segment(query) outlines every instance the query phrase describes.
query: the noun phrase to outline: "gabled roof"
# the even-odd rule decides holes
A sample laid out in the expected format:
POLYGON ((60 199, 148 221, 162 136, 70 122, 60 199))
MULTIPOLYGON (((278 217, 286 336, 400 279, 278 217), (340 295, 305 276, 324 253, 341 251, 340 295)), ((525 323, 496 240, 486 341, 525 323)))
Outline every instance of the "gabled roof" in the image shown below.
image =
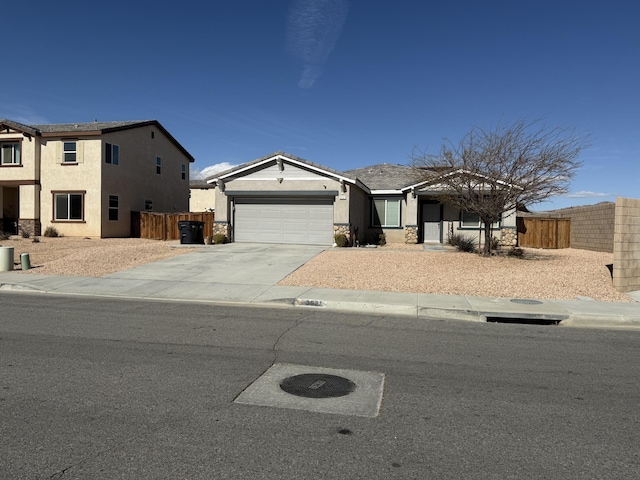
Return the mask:
POLYGON ((162 125, 156 120, 130 121, 102 122, 64 123, 66 124, 48 124, 26 125, 6 119, 0 119, 0 130, 6 128, 10 128, 31 136, 41 136, 45 137, 70 134, 79 136, 84 135, 88 135, 103 134, 123 130, 148 126, 154 126, 164 133, 170 140, 192 163, 196 160, 193 157, 162 125))
POLYGON ((414 184, 405 186, 401 191, 407 191, 422 188, 431 185, 437 185, 444 178, 460 175, 467 175, 471 177, 476 177, 481 182, 487 180, 494 182, 504 187, 520 188, 519 186, 510 184, 498 179, 491 179, 486 175, 471 172, 471 171, 463 169, 458 169, 454 171, 448 171, 442 174, 437 174, 436 172, 429 178, 425 179, 424 175, 422 176, 422 180, 414 184))
POLYGON ((346 171, 344 174, 356 178, 360 180, 373 191, 379 190, 388 191, 396 190, 401 191, 403 187, 417 182, 424 178, 424 173, 415 168, 403 165, 384 163, 346 171))
POLYGON ((309 161, 305 159, 280 151, 271 154, 229 169, 211 176, 206 179, 207 183, 214 183, 243 173, 274 161, 283 160, 298 166, 308 169, 329 177, 332 177, 339 181, 343 181, 347 183, 355 184, 368 191, 368 188, 355 178, 349 176, 342 172, 337 171, 309 161))

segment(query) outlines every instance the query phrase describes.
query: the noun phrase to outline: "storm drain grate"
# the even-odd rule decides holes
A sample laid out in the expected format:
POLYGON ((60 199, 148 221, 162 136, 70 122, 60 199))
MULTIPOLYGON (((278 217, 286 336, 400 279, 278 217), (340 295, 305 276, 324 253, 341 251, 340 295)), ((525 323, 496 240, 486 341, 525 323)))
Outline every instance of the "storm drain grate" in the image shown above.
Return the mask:
POLYGON ((355 390, 356 386, 353 382, 346 378, 334 375, 313 373, 314 374, 304 374, 292 376, 284 379, 280 384, 280 388, 287 393, 301 397, 312 398, 333 398, 347 395, 355 390))

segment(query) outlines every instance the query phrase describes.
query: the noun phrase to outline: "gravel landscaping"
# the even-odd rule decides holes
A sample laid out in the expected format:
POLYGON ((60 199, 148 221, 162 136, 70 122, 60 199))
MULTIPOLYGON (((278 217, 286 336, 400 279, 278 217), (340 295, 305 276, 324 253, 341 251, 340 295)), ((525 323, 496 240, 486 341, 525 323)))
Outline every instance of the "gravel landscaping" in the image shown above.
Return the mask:
MULTIPOLYGON (((503 256, 484 258, 476 254, 464 253, 449 249, 442 251, 423 251, 421 245, 391 244, 380 248, 336 248, 326 250, 280 282, 279 285, 439 294, 455 294, 479 296, 549 299, 571 299, 586 297, 602 301, 631 302, 630 298, 614 289, 608 265, 613 263, 613 254, 572 249, 552 250, 524 249, 526 255, 522 258, 503 256)), ((29 253, 32 267, 23 274, 86 276, 96 277, 193 251, 193 248, 172 248, 179 245, 179 241, 160 241, 141 239, 97 239, 64 237, 52 238, 40 237, 37 243, 30 239, 13 237, 0 242, 1 246, 13 246, 18 273, 21 253, 29 253)), ((213 244, 205 248, 225 248, 213 244)))

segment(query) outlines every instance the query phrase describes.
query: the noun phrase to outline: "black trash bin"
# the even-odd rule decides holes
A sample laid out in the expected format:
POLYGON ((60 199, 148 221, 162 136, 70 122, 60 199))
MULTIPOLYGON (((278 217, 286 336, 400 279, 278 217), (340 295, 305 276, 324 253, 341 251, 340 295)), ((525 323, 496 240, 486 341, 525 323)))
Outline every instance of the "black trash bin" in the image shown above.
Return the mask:
POLYGON ((204 222, 196 221, 178 221, 178 227, 180 234, 180 244, 204 244, 204 222))

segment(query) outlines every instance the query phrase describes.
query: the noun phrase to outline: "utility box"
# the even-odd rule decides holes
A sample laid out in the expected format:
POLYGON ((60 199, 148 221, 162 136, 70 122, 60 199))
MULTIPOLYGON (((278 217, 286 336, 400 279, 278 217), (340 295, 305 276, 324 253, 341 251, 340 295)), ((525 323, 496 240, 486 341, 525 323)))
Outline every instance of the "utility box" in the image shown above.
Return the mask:
POLYGON ((12 271, 14 266, 14 247, 6 246, 0 246, 0 272, 7 271, 12 271))
POLYGON ((178 221, 178 227, 180 234, 180 244, 204 244, 204 222, 196 221, 178 221))

